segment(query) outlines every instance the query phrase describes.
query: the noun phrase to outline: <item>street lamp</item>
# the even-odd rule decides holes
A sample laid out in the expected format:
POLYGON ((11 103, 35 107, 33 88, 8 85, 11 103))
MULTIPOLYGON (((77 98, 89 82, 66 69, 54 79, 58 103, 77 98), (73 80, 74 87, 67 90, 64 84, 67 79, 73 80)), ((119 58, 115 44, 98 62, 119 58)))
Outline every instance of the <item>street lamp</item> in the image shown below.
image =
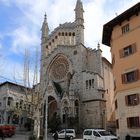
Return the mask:
POLYGON ((66 140, 66 134, 67 122, 68 109, 68 107, 64 107, 65 117, 65 140, 66 140))

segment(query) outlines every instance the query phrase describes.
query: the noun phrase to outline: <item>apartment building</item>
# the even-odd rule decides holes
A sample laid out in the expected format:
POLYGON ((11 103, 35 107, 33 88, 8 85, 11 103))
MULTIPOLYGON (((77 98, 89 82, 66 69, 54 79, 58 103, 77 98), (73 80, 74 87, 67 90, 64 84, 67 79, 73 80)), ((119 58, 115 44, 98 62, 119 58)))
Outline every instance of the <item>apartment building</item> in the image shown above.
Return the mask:
POLYGON ((114 78, 114 88, 115 94, 114 98, 115 110, 115 114, 116 124, 117 134, 120 138, 121 140, 125 140, 126 135, 130 135, 132 138, 136 137, 134 138, 140 139, 140 61, 140 26, 140 3, 137 3, 137 4, 127 10, 118 16, 107 23, 103 26, 103 34, 102 43, 108 46, 110 46, 111 50, 112 58, 112 66, 114 78))
POLYGON ((27 88, 23 86, 19 85, 18 84, 6 81, 6 82, 0 84, 0 124, 12 124, 16 125, 16 130, 26 130, 31 128, 32 110, 32 102, 31 104, 32 99, 31 92, 32 94, 32 89, 27 88))

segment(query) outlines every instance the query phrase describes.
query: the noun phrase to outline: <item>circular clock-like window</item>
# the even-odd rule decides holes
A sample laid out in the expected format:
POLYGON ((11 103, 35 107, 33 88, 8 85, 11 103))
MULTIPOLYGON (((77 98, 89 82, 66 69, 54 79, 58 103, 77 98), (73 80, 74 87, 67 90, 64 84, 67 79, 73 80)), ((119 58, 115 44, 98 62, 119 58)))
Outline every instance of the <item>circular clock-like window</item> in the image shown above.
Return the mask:
POLYGON ((53 79, 54 80, 59 80, 63 79, 66 75, 69 69, 69 64, 66 58, 62 57, 58 57, 53 63, 51 67, 51 76, 53 79))

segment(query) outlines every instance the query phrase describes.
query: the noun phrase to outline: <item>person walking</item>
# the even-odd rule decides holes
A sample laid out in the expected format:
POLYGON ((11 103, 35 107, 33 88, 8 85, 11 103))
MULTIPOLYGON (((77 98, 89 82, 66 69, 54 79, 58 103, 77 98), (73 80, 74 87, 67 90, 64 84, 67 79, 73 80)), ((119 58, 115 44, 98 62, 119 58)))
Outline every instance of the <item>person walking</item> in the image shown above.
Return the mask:
POLYGON ((58 140, 58 132, 56 131, 54 135, 54 140, 58 140))

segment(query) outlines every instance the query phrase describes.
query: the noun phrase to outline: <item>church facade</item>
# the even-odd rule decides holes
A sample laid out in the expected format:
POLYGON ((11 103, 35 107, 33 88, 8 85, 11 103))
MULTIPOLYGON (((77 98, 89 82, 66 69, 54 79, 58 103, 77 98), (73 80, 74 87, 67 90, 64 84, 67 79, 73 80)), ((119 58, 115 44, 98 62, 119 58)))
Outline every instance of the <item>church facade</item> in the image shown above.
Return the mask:
POLYGON ((41 92, 43 96, 44 102, 44 113, 48 120, 48 126, 54 117, 59 118, 61 123, 61 127, 65 127, 86 128, 106 128, 107 118, 107 111, 106 107, 107 103, 106 98, 106 91, 111 95, 113 91, 113 85, 109 82, 105 84, 105 80, 110 81, 112 80, 111 65, 106 59, 102 57, 102 52, 98 43, 97 49, 88 48, 84 44, 84 28, 83 5, 81 0, 77 0, 75 11, 75 22, 68 22, 61 24, 50 33, 49 31, 46 14, 44 20, 42 27, 41 50, 41 61, 40 82, 40 86, 41 92))

